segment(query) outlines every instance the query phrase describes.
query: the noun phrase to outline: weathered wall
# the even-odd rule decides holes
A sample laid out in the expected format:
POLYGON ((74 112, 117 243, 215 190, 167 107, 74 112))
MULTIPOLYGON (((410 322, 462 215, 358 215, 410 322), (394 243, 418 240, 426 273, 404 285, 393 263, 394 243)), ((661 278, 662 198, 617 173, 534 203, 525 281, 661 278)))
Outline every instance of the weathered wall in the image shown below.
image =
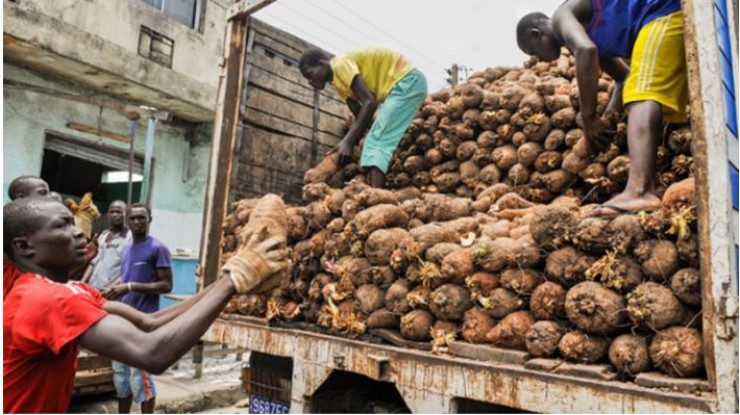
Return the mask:
POLYGON ((229 1, 205 1, 203 24, 199 29, 193 29, 170 18, 156 9, 138 0, 53 0, 24 0, 18 3, 4 2, 5 55, 7 59, 46 73, 51 73, 117 96, 155 103, 157 107, 180 113, 183 118, 200 121, 211 121, 215 103, 225 19, 225 7, 229 1), (140 26, 146 26, 174 40, 173 60, 171 69, 156 63, 138 54, 140 26), (181 103, 188 103, 195 108, 187 108, 181 103))
MULTIPOLYGON (((69 129, 66 124, 71 122, 99 127, 103 130, 126 135, 128 131, 128 121, 123 114, 106 108, 60 97, 48 90, 84 96, 100 95, 92 91, 62 80, 55 80, 4 62, 4 79, 27 86, 7 86, 3 90, 4 141, 3 146, 3 196, 6 203, 8 183, 15 177, 26 174, 39 175, 41 170, 45 132, 52 131, 66 134, 87 140, 90 144, 101 143, 127 150, 126 143, 69 129), (37 92, 28 86, 42 87, 46 92, 37 92)), ((173 251, 177 248, 187 248, 197 252, 199 244, 208 155, 210 150, 210 131, 201 127, 196 132, 192 147, 186 140, 187 128, 159 121, 157 125, 153 155, 154 163, 151 203, 153 210, 152 234, 166 242, 173 251), (188 174, 182 174, 187 162, 188 174)), ((136 152, 145 153, 147 120, 142 119, 137 124, 135 146, 136 152)))

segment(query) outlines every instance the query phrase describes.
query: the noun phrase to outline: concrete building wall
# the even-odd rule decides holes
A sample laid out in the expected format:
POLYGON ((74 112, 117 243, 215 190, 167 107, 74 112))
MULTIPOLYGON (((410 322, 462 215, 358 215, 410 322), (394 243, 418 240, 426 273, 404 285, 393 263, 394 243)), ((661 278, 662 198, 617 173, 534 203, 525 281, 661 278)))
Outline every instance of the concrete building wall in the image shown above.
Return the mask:
POLYGON ((139 30, 142 25, 155 30, 175 41, 172 69, 197 81, 216 87, 218 79, 225 17, 225 7, 232 2, 228 0, 212 1, 202 0, 204 17, 202 28, 191 28, 168 17, 160 11, 140 0, 23 0, 21 6, 31 13, 43 14, 68 24, 81 31, 121 47, 131 53, 138 54, 139 30))
MULTIPOLYGON (((128 131, 128 121, 124 115, 111 109, 70 99, 69 96, 101 96, 95 92, 64 80, 54 79, 5 62, 3 66, 5 80, 22 86, 6 86, 3 91, 3 123, 4 127, 3 156, 3 192, 4 202, 8 201, 7 194, 8 184, 14 178, 25 174, 40 175, 46 132, 56 132, 82 139, 92 145, 103 144, 123 149, 129 148, 126 143, 67 128, 69 122, 97 126, 102 130, 126 135, 128 131)), ((153 235, 163 240, 174 252, 176 248, 185 248, 198 252, 199 245, 208 157, 210 149, 210 131, 202 126, 196 128, 192 146, 185 138, 190 128, 159 121, 156 128, 153 156, 154 163, 151 202, 154 218, 151 229, 153 235)), ((137 122, 135 151, 145 153, 147 120, 143 119, 137 122)))

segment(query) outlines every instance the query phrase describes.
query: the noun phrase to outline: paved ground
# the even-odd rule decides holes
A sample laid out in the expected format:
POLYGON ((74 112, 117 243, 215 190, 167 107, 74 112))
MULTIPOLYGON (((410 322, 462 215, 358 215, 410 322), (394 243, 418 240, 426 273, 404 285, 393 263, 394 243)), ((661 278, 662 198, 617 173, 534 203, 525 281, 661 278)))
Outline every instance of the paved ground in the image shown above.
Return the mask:
MULTIPOLYGON (((165 413, 192 413, 204 411, 208 413, 248 413, 248 408, 231 407, 246 396, 242 388, 240 379, 242 362, 235 360, 235 355, 204 357, 203 372, 201 379, 193 379, 194 367, 190 354, 182 358, 176 369, 171 368, 161 376, 155 376, 155 383, 158 395, 157 399, 156 412, 165 413)), ((74 399, 68 413, 117 413, 117 401, 113 395, 108 394, 102 396, 79 398, 74 399)), ((132 409, 132 413, 140 413, 140 408, 136 403, 132 409)))

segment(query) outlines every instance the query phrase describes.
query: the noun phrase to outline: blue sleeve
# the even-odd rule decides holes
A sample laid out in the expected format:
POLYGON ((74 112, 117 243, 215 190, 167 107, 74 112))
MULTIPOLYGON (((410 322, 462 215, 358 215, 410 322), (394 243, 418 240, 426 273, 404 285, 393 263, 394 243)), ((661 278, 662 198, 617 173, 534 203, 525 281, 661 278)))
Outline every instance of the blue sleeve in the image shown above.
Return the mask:
POLYGON ((156 268, 171 268, 171 254, 167 246, 163 244, 158 244, 156 251, 156 268))

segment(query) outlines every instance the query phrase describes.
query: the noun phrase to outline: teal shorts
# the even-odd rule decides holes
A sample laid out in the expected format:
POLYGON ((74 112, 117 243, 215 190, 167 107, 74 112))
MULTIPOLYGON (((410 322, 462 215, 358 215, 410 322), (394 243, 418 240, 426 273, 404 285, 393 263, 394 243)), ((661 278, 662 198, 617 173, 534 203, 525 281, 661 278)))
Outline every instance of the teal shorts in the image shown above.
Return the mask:
POLYGON ((418 69, 414 69, 398 81, 393 87, 381 106, 378 114, 365 139, 360 162, 361 168, 376 167, 384 173, 388 171, 391 159, 400 141, 413 119, 414 115, 421 105, 427 94, 427 82, 425 77, 418 69))

